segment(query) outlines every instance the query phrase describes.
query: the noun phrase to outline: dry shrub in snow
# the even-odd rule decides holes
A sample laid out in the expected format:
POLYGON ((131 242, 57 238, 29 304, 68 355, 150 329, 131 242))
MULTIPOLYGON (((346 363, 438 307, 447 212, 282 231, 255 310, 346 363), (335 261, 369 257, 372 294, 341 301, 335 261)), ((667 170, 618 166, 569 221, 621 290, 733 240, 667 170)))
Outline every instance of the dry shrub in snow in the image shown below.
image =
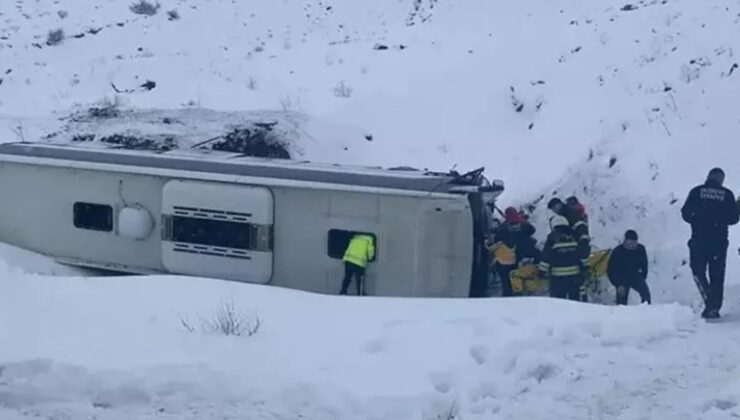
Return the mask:
POLYGON ((186 319, 181 319, 181 324, 188 332, 195 333, 213 334, 229 336, 250 337, 258 333, 261 327, 261 319, 258 317, 249 317, 240 312, 235 309, 233 302, 221 304, 215 313, 210 317, 206 319, 201 319, 200 329, 196 327, 186 319))
POLYGON ((336 85, 334 89, 334 95, 337 97, 348 98, 351 96, 352 92, 352 88, 348 86, 347 86, 343 81, 336 85))
POLYGON ((143 15, 152 16, 156 14, 161 6, 159 3, 153 4, 145 0, 140 0, 140 1, 131 5, 130 9, 133 13, 143 15))
POLYGON ((114 118, 120 116, 120 109, 124 104, 124 100, 120 96, 116 96, 112 99, 106 97, 102 99, 99 103, 92 107, 88 109, 88 113, 90 117, 95 118, 114 118))
POLYGON ((48 32, 47 37, 46 44, 50 46, 54 46, 60 44, 65 39, 65 35, 63 30, 61 29, 57 29, 48 32))
POLYGON ((460 411, 459 407, 457 403, 453 401, 449 407, 439 408, 438 411, 432 413, 428 413, 423 416, 424 420, 460 420, 460 411))

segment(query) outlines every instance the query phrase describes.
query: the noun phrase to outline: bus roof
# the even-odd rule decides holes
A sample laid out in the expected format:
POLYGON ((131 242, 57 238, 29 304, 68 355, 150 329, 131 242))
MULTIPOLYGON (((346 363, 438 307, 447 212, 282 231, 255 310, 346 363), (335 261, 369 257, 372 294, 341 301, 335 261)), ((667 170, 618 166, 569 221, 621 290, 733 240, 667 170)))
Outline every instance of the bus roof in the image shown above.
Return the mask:
POLYGON ((0 158, 5 155, 129 166, 155 168, 210 173, 338 184, 440 193, 451 192, 456 187, 485 187, 489 183, 482 175, 483 168, 463 175, 453 171, 446 173, 423 171, 407 168, 387 168, 318 163, 314 162, 252 157, 237 153, 196 149, 175 149, 166 151, 152 150, 133 150, 97 143, 49 143, 15 142, 0 144, 0 158))

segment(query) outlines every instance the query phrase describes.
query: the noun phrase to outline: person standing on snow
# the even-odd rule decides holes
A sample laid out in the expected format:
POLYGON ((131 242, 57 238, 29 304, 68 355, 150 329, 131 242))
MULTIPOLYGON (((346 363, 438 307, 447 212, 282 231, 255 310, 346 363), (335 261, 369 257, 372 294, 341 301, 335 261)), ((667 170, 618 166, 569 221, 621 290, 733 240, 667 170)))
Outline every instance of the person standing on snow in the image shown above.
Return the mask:
POLYGON ((589 248, 587 244, 576 240, 567 219, 562 216, 554 216, 551 220, 551 226, 553 230, 548 237, 542 253, 539 268, 541 275, 549 279, 550 297, 569 299, 577 301, 581 301, 581 286, 585 283, 586 270, 585 266, 589 255, 589 248))
POLYGON ((512 239, 516 248, 516 265, 520 265, 525 259, 533 262, 538 261, 539 255, 539 251, 536 247, 536 239, 532 236, 536 233, 536 228, 526 220, 525 216, 513 207, 508 207, 504 212, 505 221, 504 225, 512 235, 512 239))
POLYGON ((608 263, 607 274, 610 281, 617 291, 616 296, 616 305, 627 305, 629 293, 632 288, 639 293, 642 303, 651 303, 650 291, 646 281, 648 270, 648 260, 646 250, 644 246, 638 242, 638 234, 633 230, 629 230, 625 233, 623 243, 612 250, 608 263))
POLYGON ((373 237, 365 234, 355 234, 352 238, 344 254, 343 259, 345 266, 345 274, 340 291, 340 295, 346 295, 353 276, 357 286, 357 296, 364 295, 364 284, 365 272, 368 262, 373 260, 375 256, 375 246, 373 237))
POLYGON ((588 218, 585 207, 575 196, 571 196, 566 199, 566 203, 568 207, 575 211, 578 216, 583 220, 587 222, 588 218))
POLYGON ((586 218, 580 215, 578 211, 575 207, 569 206, 564 203, 559 198, 555 197, 548 202, 548 207, 555 215, 550 219, 551 230, 552 228, 552 218, 556 216, 561 216, 566 218, 578 242, 583 242, 587 245, 590 245, 589 227, 586 218))
POLYGON ((509 225, 505 222, 496 230, 495 237, 495 242, 488 248, 492 259, 492 268, 494 272, 499 279, 502 289, 502 296, 507 297, 513 296, 513 291, 510 279, 510 274, 516 267, 517 259, 516 255, 517 253, 515 235, 511 230, 509 225))
POLYGON ((719 313, 723 302, 724 283, 727 249, 729 244, 728 233, 728 227, 737 224, 740 219, 740 215, 735 198, 732 192, 723 186, 725 179, 725 172, 720 168, 713 168, 709 173, 705 182, 693 188, 690 192, 681 210, 683 220, 691 225, 691 237, 688 243, 690 254, 690 265, 694 280, 705 303, 705 308, 702 314, 702 318, 715 319, 720 317, 719 313), (707 279, 707 267, 709 275, 707 279))

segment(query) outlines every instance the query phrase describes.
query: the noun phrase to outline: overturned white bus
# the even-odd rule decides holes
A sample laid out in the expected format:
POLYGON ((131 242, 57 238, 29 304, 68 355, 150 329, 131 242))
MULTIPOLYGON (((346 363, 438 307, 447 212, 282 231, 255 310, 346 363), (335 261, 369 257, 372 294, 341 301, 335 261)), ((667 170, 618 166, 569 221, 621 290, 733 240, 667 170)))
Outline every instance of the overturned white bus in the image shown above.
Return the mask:
POLYGON ((147 151, 118 149, 95 144, 63 144, 23 143, 0 144, 0 241, 49 256, 62 263, 139 274, 169 273, 250 282, 324 293, 338 293, 343 275, 342 255, 353 232, 367 233, 375 237, 377 252, 366 273, 366 294, 381 296, 471 297, 485 295, 488 276, 488 260, 484 242, 490 218, 490 206, 503 189, 503 183, 486 181, 481 169, 465 174, 369 168, 248 157, 235 153, 198 150, 147 151))

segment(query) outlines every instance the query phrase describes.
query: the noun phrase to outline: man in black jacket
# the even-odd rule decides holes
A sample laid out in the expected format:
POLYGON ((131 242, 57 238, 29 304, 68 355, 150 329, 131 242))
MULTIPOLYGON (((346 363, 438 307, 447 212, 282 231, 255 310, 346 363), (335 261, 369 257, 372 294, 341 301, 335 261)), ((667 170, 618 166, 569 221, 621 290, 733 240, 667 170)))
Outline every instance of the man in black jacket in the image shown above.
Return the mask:
POLYGON ((719 313, 723 300, 724 283, 727 249, 729 244, 728 237, 728 226, 737 224, 740 218, 734 195, 731 191, 723 186, 725 175, 722 169, 714 168, 709 173, 705 183, 694 188, 690 192, 681 210, 683 220, 691 225, 692 234, 689 242, 690 258, 690 264, 694 279, 705 303, 705 308, 702 314, 704 318, 719 318, 719 313), (709 275, 707 280, 707 266, 709 275))
POLYGON ((638 242, 638 234, 633 230, 628 230, 625 234, 623 243, 612 250, 609 260, 607 271, 608 278, 617 290, 616 305, 627 305, 629 293, 632 288, 639 293, 642 303, 651 303, 650 291, 646 281, 648 270, 648 260, 646 250, 644 246, 638 242))

